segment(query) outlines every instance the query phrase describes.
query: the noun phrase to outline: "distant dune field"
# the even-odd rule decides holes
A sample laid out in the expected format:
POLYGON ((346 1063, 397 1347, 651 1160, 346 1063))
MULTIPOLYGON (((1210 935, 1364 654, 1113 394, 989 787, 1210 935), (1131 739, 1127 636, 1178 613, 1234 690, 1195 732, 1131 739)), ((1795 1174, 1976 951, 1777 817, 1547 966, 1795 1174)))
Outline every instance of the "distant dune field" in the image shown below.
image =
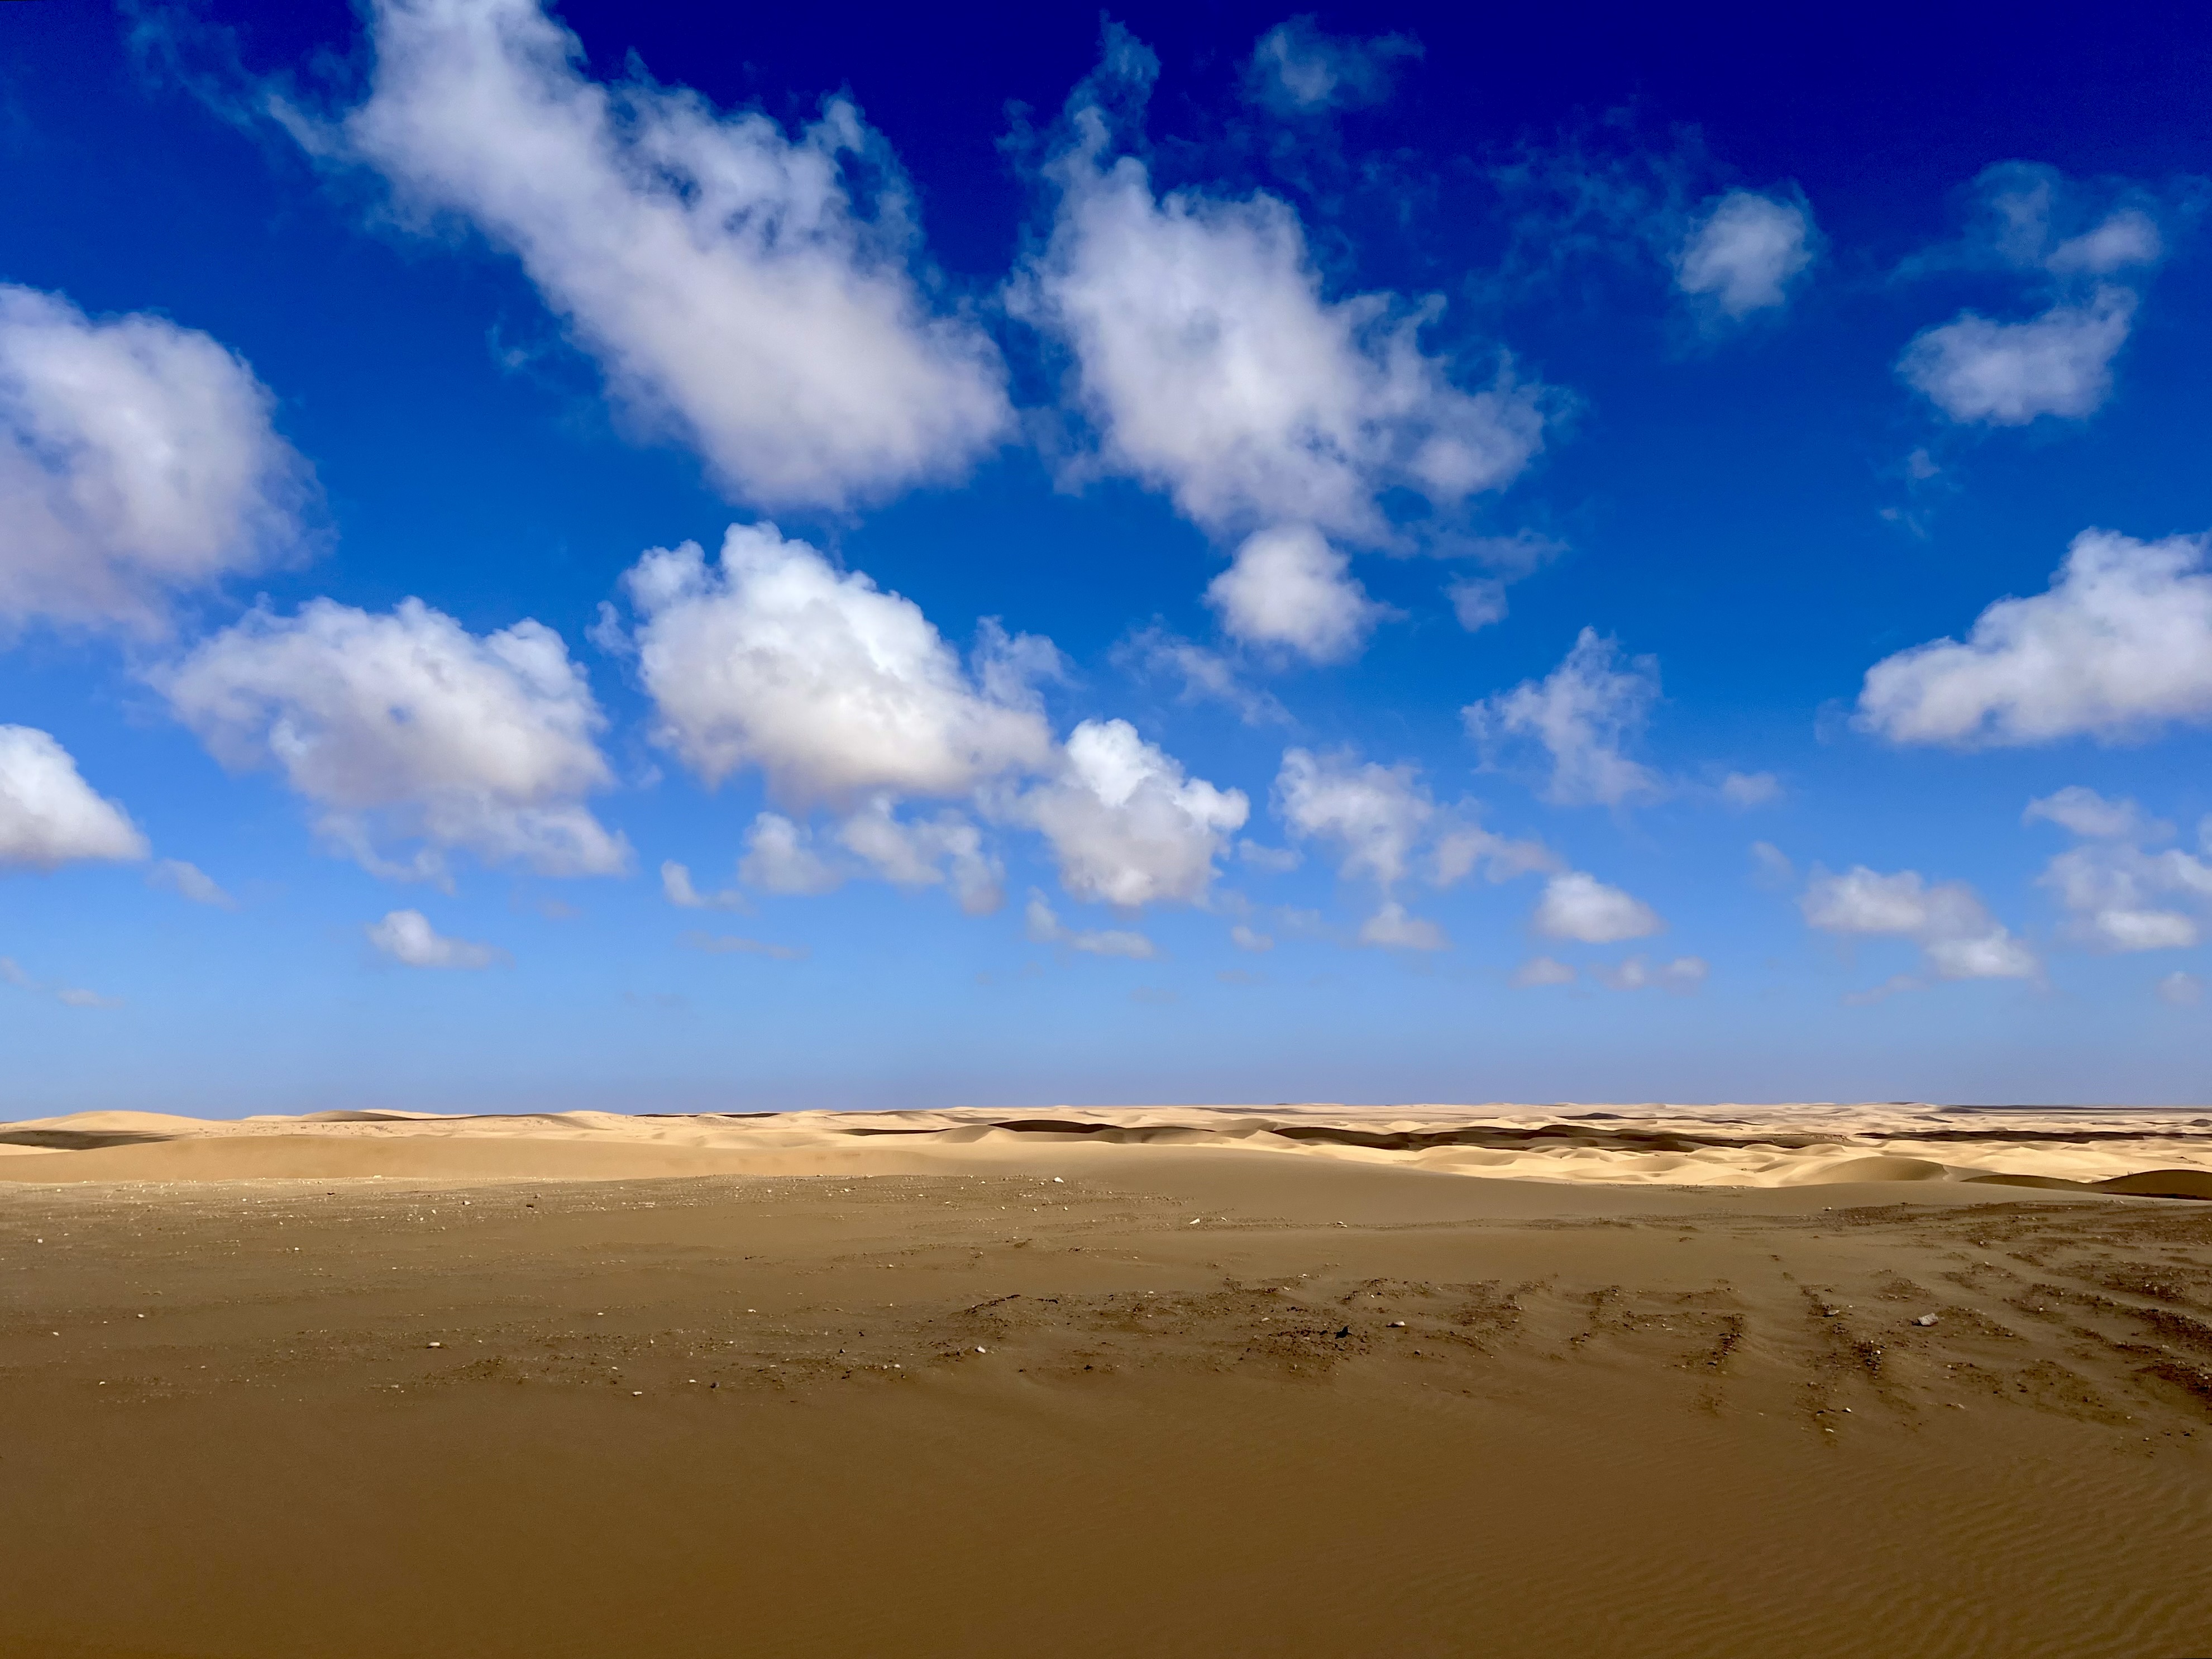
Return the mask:
POLYGON ((453 1655, 2172 1655, 2212 1653, 2212 1115, 1823 1106, 1739 1109, 1299 1106, 678 1117, 349 1115, 217 1122, 115 1111, 0 1127, 0 1653, 122 1659, 453 1655))

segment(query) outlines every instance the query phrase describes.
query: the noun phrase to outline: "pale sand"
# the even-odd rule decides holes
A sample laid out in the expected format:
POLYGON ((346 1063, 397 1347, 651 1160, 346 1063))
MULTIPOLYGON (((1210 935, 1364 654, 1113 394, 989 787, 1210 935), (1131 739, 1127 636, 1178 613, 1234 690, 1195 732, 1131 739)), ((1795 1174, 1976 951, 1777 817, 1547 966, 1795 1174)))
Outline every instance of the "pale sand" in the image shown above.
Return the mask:
POLYGON ((0 1127, 0 1653, 123 1659, 426 1655, 2168 1655, 2212 1654, 2212 1204, 2124 1190, 2212 1191, 2212 1114, 1950 1114, 1927 1108, 1310 1108, 666 1118, 367 1115, 222 1123, 119 1112, 0 1127))

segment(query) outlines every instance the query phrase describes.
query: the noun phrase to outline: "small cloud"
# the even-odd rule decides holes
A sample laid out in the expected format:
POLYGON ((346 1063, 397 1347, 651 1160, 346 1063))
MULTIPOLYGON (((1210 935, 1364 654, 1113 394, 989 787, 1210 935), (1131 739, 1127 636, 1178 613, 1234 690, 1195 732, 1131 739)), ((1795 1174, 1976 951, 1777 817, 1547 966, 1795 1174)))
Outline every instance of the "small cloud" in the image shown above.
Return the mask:
POLYGON ((1244 969, 1224 969, 1217 972, 1215 976, 1218 981, 1230 985, 1250 986, 1264 983, 1263 976, 1244 969))
POLYGON ((1212 700, 1228 705, 1248 725, 1290 724, 1290 714, 1275 696, 1249 684, 1230 658, 1155 626, 1136 633, 1115 648, 1111 659, 1124 670, 1147 676, 1176 678, 1182 682, 1178 701, 1187 703, 1212 700))
POLYGON ((1364 40, 1329 34, 1319 29, 1311 13, 1294 17, 1267 33, 1258 41, 1246 70, 1246 95, 1279 115, 1309 115, 1329 110, 1373 106, 1390 96, 1397 62, 1422 56, 1421 44, 1409 37, 1393 34, 1364 40))
POLYGON ((1131 990, 1128 996, 1132 1001, 1143 1006, 1164 1006, 1172 1005, 1179 1000, 1178 994, 1172 989, 1140 986, 1131 990))
POLYGON ((1547 884, 1533 918, 1537 931, 1547 937, 1592 944, 1607 944, 1652 935, 1663 930, 1665 923, 1650 907, 1622 890, 1602 883, 1587 872, 1571 871, 1553 876, 1547 884))
POLYGON ((2069 786, 2047 796, 2032 799, 2023 812, 2023 822, 2048 821, 2084 839, 2112 840, 2164 839, 2172 834, 2172 824, 2148 819, 2133 799, 2109 799, 2083 786, 2069 786))
POLYGON ((1273 950, 1275 942, 1272 936, 1257 931, 1240 922, 1231 928, 1231 939, 1239 949, 1257 953, 1273 950))
POLYGON ((1433 952, 1449 948, 1449 939, 1434 921, 1409 915, 1400 902, 1387 899, 1361 927, 1358 941, 1364 945, 1433 952))
POLYGON ((422 969, 481 969, 508 959, 506 952, 488 945, 440 935, 420 910, 404 909, 390 912, 380 921, 364 927, 368 941, 381 953, 404 965, 422 969))
POLYGON ((805 960, 809 953, 806 949, 764 942, 738 936, 712 935, 696 931, 683 934, 679 941, 684 947, 710 954, 751 954, 787 961, 805 960))
POLYGON ((155 865, 147 876, 149 884, 175 893, 193 902, 226 908, 236 908, 236 900, 216 883, 191 863, 176 860, 163 860, 155 865))
POLYGON ((1577 976, 1574 967, 1547 956, 1537 956, 1522 963, 1512 974, 1510 983, 1522 988, 1560 985, 1572 982, 1577 976))
POLYGON ((1719 787, 1719 792, 1725 804, 1739 810, 1746 810, 1771 804, 1779 799, 1783 792, 1779 779, 1771 772, 1748 774, 1731 771, 1724 776, 1719 787))
POLYGON ((76 988, 61 988, 55 993, 58 1000, 71 1008, 108 1009, 118 1008, 124 1006, 122 1000, 106 997, 87 989, 76 988))
POLYGON ((1458 621, 1468 632, 1475 632, 1502 621, 1509 612, 1505 582, 1494 579, 1464 579, 1450 584, 1447 590, 1458 621))
POLYGON ((1032 889, 1025 911, 1025 934, 1032 942, 1057 944, 1082 953, 1138 960, 1152 959, 1158 954, 1154 945, 1145 934, 1126 930, 1073 931, 1066 928, 1039 892, 1032 889))
POLYGON ((1927 981, 1915 975, 1899 974, 1871 989, 1846 994, 1842 999, 1843 1005, 1848 1006, 1872 1006, 1895 995, 1908 994, 1926 988, 1927 981))
POLYGON ((2177 970, 2164 976, 2156 982, 2155 994, 2161 1001, 2176 1007, 2196 1007, 2202 1002, 2205 983, 2199 975, 2177 970))
POLYGON ((678 908, 745 910, 750 907, 743 892, 733 888, 710 894, 701 894, 696 888, 687 866, 672 860, 660 865, 660 875, 665 897, 678 908))

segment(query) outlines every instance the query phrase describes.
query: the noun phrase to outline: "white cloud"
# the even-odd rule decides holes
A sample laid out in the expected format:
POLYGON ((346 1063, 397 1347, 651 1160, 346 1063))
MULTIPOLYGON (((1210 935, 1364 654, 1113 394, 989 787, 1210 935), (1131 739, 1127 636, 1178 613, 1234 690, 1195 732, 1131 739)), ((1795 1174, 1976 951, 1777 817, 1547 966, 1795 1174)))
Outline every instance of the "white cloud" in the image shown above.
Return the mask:
POLYGON ((2163 722, 2212 720, 2212 575, 2204 571, 2206 538, 2178 536, 2148 543, 2094 528, 2077 536, 2047 592, 1998 600, 1981 613, 1964 643, 1947 638, 1898 653, 1869 669, 1855 723, 1893 741, 1973 747, 2030 744, 2084 734, 2111 741, 2147 734, 2163 722))
POLYGON ((94 1009, 113 1009, 125 1006, 123 999, 109 997, 82 988, 63 988, 53 992, 57 1000, 70 1007, 94 1009))
POLYGON ((246 363, 208 335, 143 313, 94 321, 60 296, 0 283, 0 623, 43 617, 69 625, 115 625, 143 635, 165 632, 170 604, 179 593, 279 562, 298 550, 298 510, 309 484, 307 465, 271 428, 272 398, 246 363))
POLYGON ((750 830, 738 867, 741 880, 762 890, 781 896, 817 896, 835 890, 847 879, 848 873, 814 851, 811 830, 779 813, 765 811, 758 814, 750 830))
POLYGON ((1276 809, 1295 836, 1333 840, 1346 850, 1340 873, 1347 877, 1365 875, 1387 890, 1408 873, 1413 850, 1436 815, 1436 808, 1409 763, 1387 768, 1374 763, 1361 763, 1347 752, 1319 757, 1300 747, 1285 750, 1275 787, 1276 809))
POLYGON ((1553 876, 1541 893, 1533 920, 1537 931, 1548 937, 1593 944, 1604 944, 1650 936, 1663 930, 1665 923, 1650 907, 1622 890, 1602 883, 1587 872, 1569 870, 1553 876))
POLYGON ((1046 169, 1060 196, 1050 240, 1018 277, 1009 298, 1016 312, 1067 346, 1075 357, 1072 398, 1097 433, 1100 465, 1169 492, 1182 512, 1218 535, 1240 535, 1280 524, 1307 524, 1326 535, 1378 544, 1394 534, 1376 499, 1382 490, 1403 488, 1443 508, 1511 482, 1541 447, 1541 388, 1516 384, 1504 371, 1486 390, 1463 392, 1419 340, 1441 301, 1415 306, 1383 293, 1328 301, 1295 210, 1265 192, 1232 200, 1187 191, 1157 198, 1142 161, 1116 155, 1103 100, 1139 108, 1158 65, 1149 51, 1109 26, 1106 64, 1069 101, 1070 142, 1046 169))
POLYGON ((2212 865, 2177 849, 2150 852, 2139 843, 2169 837, 2172 825, 2147 819, 2133 800, 2111 801, 2086 788, 2075 786, 2030 803, 2024 817, 2045 819, 2084 838, 2082 843, 2053 857, 2037 883, 2053 893, 2069 915, 2069 936, 2090 948, 2118 951, 2190 948, 2203 938, 2203 914, 2212 909, 2212 865))
POLYGON ((680 908, 742 910, 750 908, 744 895, 734 888, 703 895, 696 890, 689 867, 679 862, 667 860, 659 867, 664 894, 669 902, 680 908))
POLYGON ((446 969, 481 969, 506 960, 506 953, 487 945, 440 935, 421 912, 410 908, 390 912, 380 921, 363 929, 371 944, 383 954, 409 967, 446 969))
POLYGON ((1467 631, 1474 632, 1504 620, 1509 611, 1505 582, 1493 579, 1463 579, 1452 583, 1446 588, 1456 618, 1467 631))
POLYGON ((175 860, 163 860, 155 864, 148 874, 149 884, 173 892, 191 902, 223 908, 236 908, 235 899, 204 872, 189 862, 175 860))
POLYGON ((1310 525, 1289 525, 1257 531, 1239 546, 1231 568, 1216 577, 1206 590, 1206 601, 1219 613, 1227 633, 1249 645, 1285 647, 1316 662, 1336 662, 1358 654, 1374 623, 1390 611, 1370 599, 1361 584, 1348 574, 1349 561, 1310 525))
MULTIPOLYGON (((1294 836, 1334 842, 1343 851, 1340 875, 1374 880, 1387 901, 1395 885, 1415 872, 1419 852, 1425 878, 1433 887, 1448 888, 1479 871, 1492 884, 1560 867, 1559 859, 1539 841, 1510 839, 1482 826, 1470 801, 1440 811, 1413 765, 1362 763, 1349 750, 1318 756, 1300 747, 1285 750, 1274 788, 1274 807, 1294 836)), ((1392 933, 1403 914, 1387 902, 1365 929, 1392 933)), ((1403 925, 1428 929, 1432 925, 1412 920, 1403 925)))
POLYGON ((2124 839, 2160 838, 2172 835, 2172 826, 2148 820, 2133 799, 2110 799, 2083 786, 2069 786, 2048 796, 2032 799, 2023 812, 2023 822, 2047 821, 2086 839, 2124 839))
POLYGON ((1789 284, 1812 263, 1810 211, 1802 204, 1738 189, 1717 198, 1692 228, 1673 256, 1676 284, 1682 293, 1705 301, 1729 319, 1741 319, 1756 311, 1782 307, 1787 302, 1789 284))
POLYGON ((325 811, 318 827, 328 840, 380 875, 444 879, 446 850, 464 848, 489 864, 518 860, 550 876, 616 873, 628 866, 629 845, 593 817, 583 798, 612 781, 594 739, 605 720, 558 634, 532 620, 480 637, 412 598, 383 617, 318 599, 289 619, 261 609, 205 641, 156 679, 175 713, 228 769, 277 768, 293 789, 325 811), (380 848, 405 839, 424 843, 408 864, 392 863, 380 848))
POLYGON ((1062 884, 1073 896, 1131 908, 1161 901, 1198 902, 1216 874, 1214 861, 1249 814, 1248 799, 1237 790, 1221 791, 1202 779, 1188 778, 1179 763, 1144 740, 1127 721, 1085 720, 1069 736, 1057 775, 1017 799, 1010 813, 1043 833, 1057 856, 1062 884))
POLYGON ((899 820, 889 797, 877 797, 840 824, 836 835, 840 845, 865 861, 882 880, 908 889, 949 884, 963 913, 982 915, 997 910, 1003 901, 1003 868, 984 848, 980 830, 963 814, 948 809, 926 819, 899 820))
POLYGON ((1960 881, 1929 886, 1914 870, 1884 875, 1862 866, 1839 875, 1816 870, 1799 903, 1808 925, 1820 930, 1850 935, 1901 937, 1918 944, 1932 970, 1944 979, 2033 977, 2040 967, 2032 950, 1992 918, 1974 890, 1960 881))
POLYGON ((1010 685, 1007 666, 1024 653, 996 645, 988 661, 999 696, 966 674, 957 657, 913 601, 881 591, 862 573, 839 574, 815 549, 763 525, 730 528, 718 563, 709 566, 696 544, 647 553, 623 580, 640 620, 636 638, 640 675, 658 710, 657 738, 712 786, 746 764, 759 768, 779 798, 795 805, 850 805, 875 793, 957 798, 1003 772, 1043 769, 1052 760, 1051 732, 1025 688, 1010 685))
POLYGON ((1574 968, 1551 957, 1539 955, 1522 963, 1510 976, 1510 983, 1521 988, 1553 986, 1571 983, 1578 976, 1574 968))
POLYGON ((2176 1007, 2193 1007, 2201 1004, 2205 984, 2200 975, 2180 970, 2167 974, 2156 982, 2155 992, 2161 1001, 2176 1007))
POLYGON ((83 780, 69 752, 47 732, 23 726, 0 725, 0 869, 24 866, 48 871, 75 861, 133 861, 148 856, 147 842, 118 803, 98 795, 83 780))
POLYGON ((1780 799, 1783 791, 1779 779, 1771 772, 1747 774, 1731 771, 1724 776, 1719 787, 1722 799, 1729 806, 1742 810, 1771 804, 1780 799))
POLYGON ((1626 756, 1624 747, 1640 732, 1660 692, 1657 661, 1648 656, 1621 661, 1618 642, 1586 627, 1558 668, 1540 681, 1529 681, 1462 708, 1462 719, 1472 738, 1486 744, 1504 737, 1534 738, 1547 750, 1553 764, 1545 798, 1561 805, 1617 805, 1634 797, 1655 794, 1663 787, 1657 774, 1626 756))
POLYGON ((1357 937, 1361 945, 1386 948, 1431 951, 1449 949, 1449 939, 1434 921, 1409 915, 1399 901, 1385 899, 1376 913, 1363 924, 1357 937))
POLYGON ((1898 363, 1899 373, 1955 422, 2021 426, 2045 415, 2081 419, 2094 412, 2111 393, 2111 363, 2129 335, 2136 301, 2131 291, 2106 284, 2082 303, 2058 303, 2030 321, 2007 324, 1970 313, 1917 335, 1898 363))
POLYGON ((312 146, 331 146, 385 173, 404 206, 458 214, 513 253, 631 410, 693 445, 726 487, 755 503, 846 507, 917 481, 953 476, 1005 433, 1011 421, 997 352, 971 322, 933 313, 916 270, 912 196, 886 143, 844 99, 832 99, 795 140, 759 110, 724 112, 690 88, 658 87, 642 74, 611 87, 581 74, 578 41, 531 0, 377 0, 372 13, 377 69, 370 98, 346 118, 337 140, 291 122, 312 146))
POLYGON ((778 960, 793 961, 804 960, 809 954, 805 948, 767 943, 740 936, 711 935, 700 932, 685 933, 679 941, 684 947, 709 954, 740 954, 760 955, 778 960))
POLYGON ((1291 115, 1374 105, 1389 97, 1395 60, 1422 55, 1419 42, 1396 34, 1363 40, 1329 34, 1319 29, 1310 14, 1292 18, 1261 36, 1245 70, 1247 96, 1279 114, 1291 115))
POLYGON ((1256 953, 1267 951, 1273 948, 1275 942, 1273 937, 1242 923, 1232 925, 1230 934, 1232 943, 1239 949, 1256 953))
POLYGON ((1431 850, 1430 879, 1437 887, 1450 887, 1480 867, 1486 880, 1495 885, 1525 874, 1553 872, 1562 867, 1562 860, 1548 848, 1537 840, 1516 840, 1501 836, 1465 818, 1463 806, 1459 815, 1437 834, 1431 850))
POLYGON ((1123 930, 1076 932, 1066 928, 1041 894, 1032 889, 1024 913, 1026 935, 1032 942, 1062 945, 1082 953, 1133 959, 1151 959, 1158 954, 1151 940, 1142 933, 1123 930))
POLYGON ((1656 988, 1677 994, 1688 994, 1700 988, 1711 973, 1708 963, 1698 957, 1681 957, 1662 965, 1639 954, 1611 967, 1599 966, 1592 969, 1594 975, 1612 989, 1629 991, 1656 988))

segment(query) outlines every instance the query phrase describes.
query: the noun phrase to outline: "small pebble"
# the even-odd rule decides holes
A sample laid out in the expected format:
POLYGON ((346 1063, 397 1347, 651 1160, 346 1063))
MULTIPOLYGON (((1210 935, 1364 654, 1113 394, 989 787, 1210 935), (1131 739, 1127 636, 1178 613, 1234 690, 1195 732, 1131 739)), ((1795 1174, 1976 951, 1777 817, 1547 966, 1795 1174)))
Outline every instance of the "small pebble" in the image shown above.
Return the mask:
POLYGON ((428 1348, 436 1349, 442 1347, 442 1343, 438 1341, 431 1341, 427 1345, 428 1348))
POLYGON ((1913 1322, 1919 1327, 1931 1327, 1938 1323, 1938 1316, 1932 1312, 1917 1317, 1913 1322))
POLYGON ((1400 1321, 1389 1322, 1389 1328, 1406 1328, 1406 1322, 1400 1321))

